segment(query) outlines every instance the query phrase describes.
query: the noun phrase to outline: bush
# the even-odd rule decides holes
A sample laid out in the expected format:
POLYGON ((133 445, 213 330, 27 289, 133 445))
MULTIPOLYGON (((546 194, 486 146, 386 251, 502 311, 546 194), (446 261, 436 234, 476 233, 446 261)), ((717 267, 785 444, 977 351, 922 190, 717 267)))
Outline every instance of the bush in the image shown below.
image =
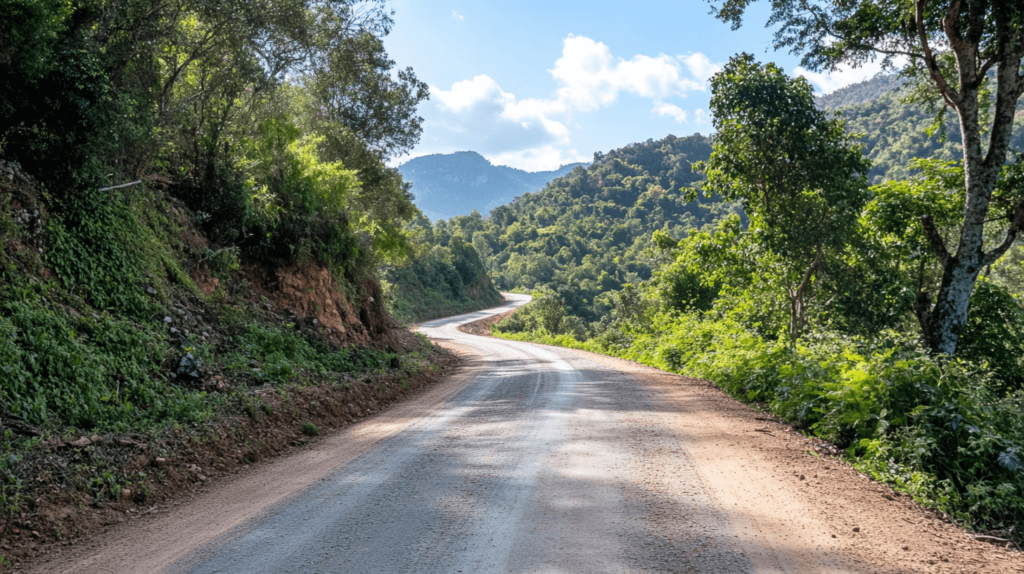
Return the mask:
POLYGON ((977 363, 987 363, 996 376, 991 383, 994 389, 1002 393, 1024 390, 1024 310, 1006 289, 983 279, 977 283, 971 298, 971 305, 967 325, 961 336, 957 351, 958 356, 977 363))
POLYGON ((286 329, 279 329, 250 324, 247 329, 236 338, 238 350, 228 354, 223 360, 228 367, 238 370, 247 369, 253 360, 260 366, 256 373, 257 378, 276 384, 291 382, 300 376, 303 370, 316 373, 365 371, 382 369, 390 363, 395 354, 371 349, 363 349, 351 347, 334 350, 321 343, 314 343, 286 329))
POLYGON ((101 309, 109 309, 134 317, 143 317, 153 310, 142 286, 147 281, 143 256, 144 233, 130 207, 128 197, 124 194, 90 191, 66 199, 61 205, 60 212, 50 218, 47 226, 48 244, 46 260, 64 283, 82 289, 89 302, 101 309))
POLYGON ((995 373, 966 360, 942 361, 931 356, 916 340, 892 332, 882 333, 872 341, 828 332, 807 337, 797 346, 768 341, 735 321, 702 318, 700 314, 660 313, 649 330, 624 333, 615 327, 583 343, 569 335, 554 336, 541 331, 508 332, 506 327, 521 311, 493 329, 498 336, 583 349, 618 356, 673 372, 711 380, 737 398, 763 404, 767 409, 815 435, 840 446, 856 467, 914 496, 920 502, 943 510, 968 527, 979 529, 1008 529, 1024 520, 1024 420, 1020 415, 1024 406, 1024 390, 1000 398, 992 389, 1001 389, 995 373), (614 343, 628 337, 629 346, 614 343))
POLYGON ((212 405, 197 392, 182 389, 166 382, 159 375, 161 363, 172 350, 163 335, 150 326, 112 318, 87 316, 74 317, 49 308, 44 298, 32 298, 28 301, 3 304, 0 322, 0 401, 5 414, 29 423, 123 432, 129 429, 143 429, 172 422, 199 422, 212 414, 212 405))

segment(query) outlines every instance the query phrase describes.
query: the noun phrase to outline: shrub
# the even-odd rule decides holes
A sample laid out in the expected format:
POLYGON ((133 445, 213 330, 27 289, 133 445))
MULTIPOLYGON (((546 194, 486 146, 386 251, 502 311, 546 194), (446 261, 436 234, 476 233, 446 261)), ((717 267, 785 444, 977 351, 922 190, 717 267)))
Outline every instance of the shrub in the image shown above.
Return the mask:
POLYGON ((41 299, 3 304, 0 322, 0 402, 7 414, 30 423, 124 431, 130 428, 146 428, 171 422, 199 422, 212 414, 212 405, 198 393, 167 384, 158 374, 161 362, 171 350, 163 335, 147 325, 112 318, 68 315, 50 308, 41 299))
POLYGON ((820 333, 806 337, 796 346, 766 340, 739 323, 724 319, 668 312, 659 314, 649 330, 625 334, 613 328, 583 343, 568 335, 552 336, 542 331, 504 332, 502 322, 494 331, 499 336, 589 350, 618 356, 671 371, 710 380, 740 399, 764 404, 768 409, 821 438, 845 448, 845 455, 860 469, 915 496, 921 503, 939 508, 973 529, 1009 529, 1024 519, 1024 420, 1020 415, 1024 406, 1024 390, 1000 397, 999 375, 965 359, 944 361, 933 357, 913 339, 893 332, 880 333, 873 341, 834 333, 820 333), (614 343, 618 337, 628 337, 632 344, 623 346, 614 343))
POLYGON ((971 298, 971 305, 967 325, 961 336, 957 352, 959 357, 979 363, 987 363, 996 376, 991 383, 996 390, 1003 393, 1024 389, 1024 310, 1006 289, 987 281, 979 281, 971 298))
POLYGON ((131 209, 127 195, 90 191, 66 199, 62 204, 60 212, 50 218, 47 226, 48 244, 46 260, 65 284, 81 288, 91 304, 102 309, 109 309, 134 317, 146 316, 152 309, 142 286, 146 282, 144 252, 143 231, 131 209))

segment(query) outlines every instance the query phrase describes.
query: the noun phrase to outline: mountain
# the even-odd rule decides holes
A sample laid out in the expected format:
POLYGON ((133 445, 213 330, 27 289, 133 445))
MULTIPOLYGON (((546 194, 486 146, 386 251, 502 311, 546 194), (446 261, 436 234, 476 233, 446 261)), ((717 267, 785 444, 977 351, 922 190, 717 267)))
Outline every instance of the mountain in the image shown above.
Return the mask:
POLYGON ((818 109, 833 110, 837 108, 862 104, 877 100, 883 95, 894 91, 901 87, 906 80, 895 74, 877 74, 873 78, 844 87, 829 94, 823 95, 815 98, 818 109))
MULTIPOLYGON (((864 147, 864 152, 873 161, 869 175, 870 183, 877 184, 883 181, 904 179, 917 172, 908 166, 914 158, 930 158, 945 161, 960 161, 962 157, 960 128, 955 114, 947 110, 944 130, 935 130, 931 136, 927 133, 934 123, 936 115, 921 106, 903 101, 899 89, 905 81, 894 75, 879 75, 869 80, 852 85, 816 99, 819 109, 828 110, 842 117, 849 132, 862 134, 860 142, 864 147)), ((1011 149, 1017 150, 1024 149, 1024 122, 1020 121, 1024 112, 1018 111, 1018 117, 1014 124, 1011 149)))
POLYGON ((485 215, 498 206, 512 202, 517 196, 542 189, 548 182, 586 164, 578 163, 570 164, 553 171, 529 172, 505 166, 496 166, 476 152, 467 151, 448 154, 435 154, 412 159, 398 168, 403 178, 413 184, 414 203, 432 220, 447 219, 459 215, 469 215, 474 209, 485 215))
POLYGON ((709 227, 730 214, 743 214, 739 205, 709 199, 687 202, 680 189, 704 178, 691 170, 694 162, 709 159, 712 138, 697 134, 682 138, 673 136, 634 144, 596 156, 594 163, 555 179, 538 192, 526 193, 510 204, 495 208, 487 220, 475 215, 453 217, 422 231, 436 245, 447 246, 457 237, 473 245, 499 288, 557 289, 569 307, 569 313, 588 321, 599 320, 603 309, 597 299, 603 293, 649 279, 658 262, 659 253, 652 242, 653 231, 661 231, 678 240, 694 230, 709 227))

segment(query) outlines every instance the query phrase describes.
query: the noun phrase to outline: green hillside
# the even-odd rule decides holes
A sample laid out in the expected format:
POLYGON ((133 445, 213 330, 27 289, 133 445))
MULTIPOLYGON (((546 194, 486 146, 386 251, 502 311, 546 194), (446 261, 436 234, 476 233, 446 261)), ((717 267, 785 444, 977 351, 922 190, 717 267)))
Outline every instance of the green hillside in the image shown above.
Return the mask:
MULTIPOLYGON (((847 131, 863 135, 860 141, 872 163, 870 182, 876 184, 886 180, 899 180, 917 172, 910 166, 911 160, 919 158, 957 161, 961 159, 960 145, 961 139, 960 128, 954 115, 947 115, 943 127, 934 129, 936 114, 925 109, 921 105, 906 103, 905 83, 893 75, 880 74, 874 78, 845 87, 830 94, 816 98, 816 103, 819 108, 838 114, 845 122, 847 131)), ((1020 151, 1024 145, 1024 128, 1020 122, 1015 122, 1011 148, 1020 151)))
POLYGON ((553 289, 561 294, 571 313, 586 321, 597 321, 602 313, 601 294, 649 279, 660 257, 652 242, 652 234, 659 230, 678 241, 694 230, 712 226, 727 215, 741 213, 739 206, 711 200, 688 202, 679 190, 701 179, 691 170, 692 163, 707 159, 711 150, 711 138, 695 135, 683 138, 673 136, 632 145, 603 154, 595 154, 594 163, 550 182, 541 192, 524 194, 511 204, 494 209, 486 220, 478 213, 438 222, 430 231, 434 244, 447 247, 455 236, 476 247, 499 289, 553 289))

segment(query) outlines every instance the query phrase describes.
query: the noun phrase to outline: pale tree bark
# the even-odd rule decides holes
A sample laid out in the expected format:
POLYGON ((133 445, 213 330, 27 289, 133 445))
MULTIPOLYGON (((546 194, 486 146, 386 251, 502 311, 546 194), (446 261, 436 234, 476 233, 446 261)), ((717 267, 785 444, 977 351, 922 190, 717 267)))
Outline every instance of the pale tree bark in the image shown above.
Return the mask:
POLYGON ((949 47, 956 59, 959 86, 955 88, 946 81, 930 45, 923 21, 927 0, 916 0, 916 17, 925 65, 947 105, 955 110, 960 121, 966 194, 962 223, 955 252, 951 254, 929 215, 921 219, 932 250, 942 263, 943 273, 941 283, 934 305, 930 311, 918 316, 925 317, 924 332, 932 351, 952 356, 967 320, 970 298, 980 271, 1000 257, 1012 245, 1024 222, 1024 204, 1017 205, 1013 212, 1004 242, 988 252, 984 248, 984 228, 997 179, 1007 157, 1017 102, 1024 90, 1024 81, 1020 74, 1021 60, 1024 55, 1024 34, 1018 25, 998 19, 1001 1, 955 0, 950 3, 942 22, 949 47), (987 152, 982 137, 982 105, 989 106, 988 100, 979 104, 979 92, 987 72, 994 67, 997 81, 995 104, 987 152), (994 49, 982 48, 983 35, 992 33, 985 28, 988 11, 996 14, 994 49))

